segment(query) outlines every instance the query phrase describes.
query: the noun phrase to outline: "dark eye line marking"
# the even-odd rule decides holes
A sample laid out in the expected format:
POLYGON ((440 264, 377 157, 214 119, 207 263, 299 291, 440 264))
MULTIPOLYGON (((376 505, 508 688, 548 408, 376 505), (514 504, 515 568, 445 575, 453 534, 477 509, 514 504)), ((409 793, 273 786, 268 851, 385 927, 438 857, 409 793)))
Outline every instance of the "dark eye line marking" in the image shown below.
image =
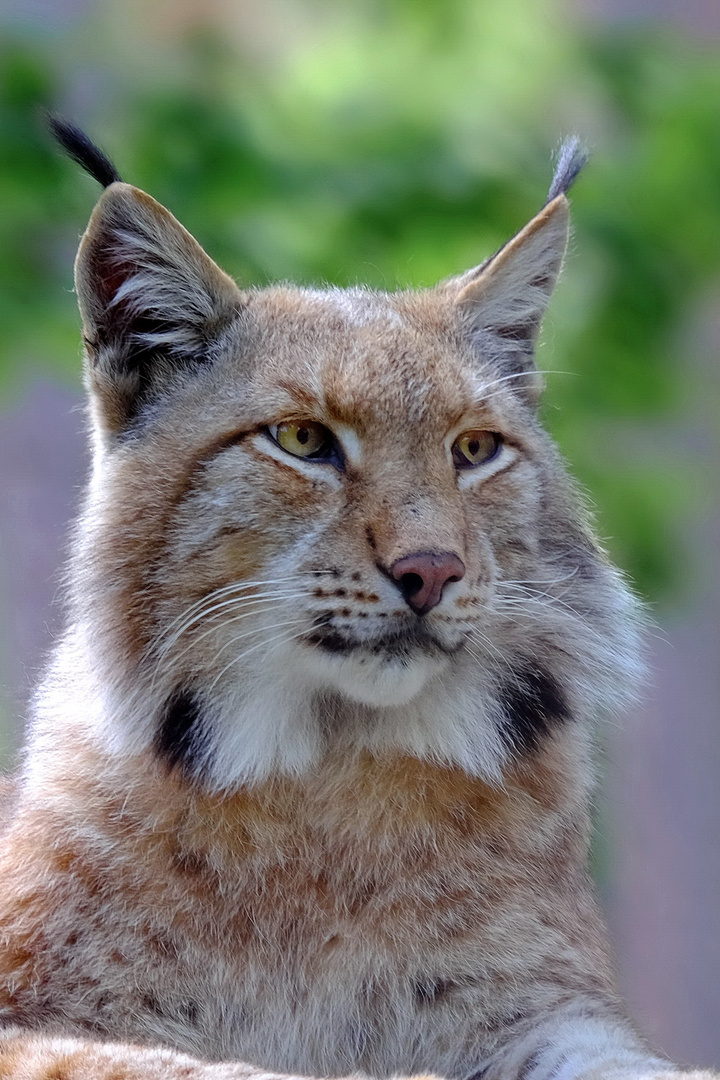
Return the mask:
POLYGON ((217 456, 231 447, 241 443, 250 436, 258 432, 258 428, 237 430, 220 437, 205 446, 202 450, 198 452, 197 461, 198 466, 203 466, 207 465, 217 456))

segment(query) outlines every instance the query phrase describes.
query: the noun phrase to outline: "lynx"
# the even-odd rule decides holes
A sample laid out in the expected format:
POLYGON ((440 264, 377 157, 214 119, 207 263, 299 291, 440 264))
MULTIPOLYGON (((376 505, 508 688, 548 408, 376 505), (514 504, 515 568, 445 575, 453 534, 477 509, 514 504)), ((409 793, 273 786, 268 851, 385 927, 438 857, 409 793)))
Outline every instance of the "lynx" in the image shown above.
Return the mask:
POLYGON ((83 327, 94 461, 73 547, 66 630, 35 703, 29 745, 0 842, 0 1078, 8 1080, 256 1080, 269 1076, 434 1075, 452 1080, 654 1080, 679 1074, 636 1036, 614 988, 604 931, 587 873, 591 732, 596 717, 628 702, 640 666, 636 605, 594 538, 582 504, 536 412, 543 381, 532 357, 538 330, 561 267, 568 235, 568 189, 585 160, 575 142, 562 149, 546 205, 516 236, 483 264, 432 289, 384 294, 363 289, 237 288, 174 218, 148 195, 122 182, 111 163, 76 128, 56 121, 60 143, 106 187, 78 250, 76 284, 83 327))

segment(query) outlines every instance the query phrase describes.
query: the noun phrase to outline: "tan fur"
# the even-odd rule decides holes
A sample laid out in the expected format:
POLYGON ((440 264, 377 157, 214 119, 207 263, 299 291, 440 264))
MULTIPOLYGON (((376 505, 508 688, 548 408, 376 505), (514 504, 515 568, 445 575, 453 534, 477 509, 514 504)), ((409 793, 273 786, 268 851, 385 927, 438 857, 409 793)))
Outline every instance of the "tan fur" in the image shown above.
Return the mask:
POLYGON ((531 350, 566 248, 568 201, 559 195, 488 264, 427 292, 312 291, 281 287, 241 294, 164 209, 128 185, 112 184, 100 201, 79 251, 77 276, 97 453, 71 566, 68 627, 40 694, 14 814, 0 845, 0 1074, 1 1080, 255 1080, 272 1075, 424 1074, 497 1080, 587 1080, 670 1075, 673 1067, 649 1055, 623 1015, 587 871, 590 722, 627 699, 640 664, 632 600, 593 539, 580 503, 534 410, 540 382, 531 350), (392 577, 396 561, 421 552, 449 553, 466 568, 429 612, 417 616, 392 577), (320 461, 293 456, 272 440, 273 426, 291 420, 321 422, 335 435, 343 457, 320 461), (477 429, 501 434, 499 454, 476 468, 459 467, 452 448, 460 435, 477 429))

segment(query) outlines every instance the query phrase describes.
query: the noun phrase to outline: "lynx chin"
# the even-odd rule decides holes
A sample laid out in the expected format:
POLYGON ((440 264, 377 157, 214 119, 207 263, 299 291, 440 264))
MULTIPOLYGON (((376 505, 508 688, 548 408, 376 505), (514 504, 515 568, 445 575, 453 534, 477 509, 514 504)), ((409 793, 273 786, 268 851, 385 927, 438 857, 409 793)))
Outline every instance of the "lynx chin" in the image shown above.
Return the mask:
POLYGON ((636 605, 595 539, 573 484, 536 413, 542 385, 533 347, 563 261, 568 231, 567 190, 585 161, 575 140, 563 147, 545 206, 483 264, 428 290, 381 293, 363 289, 237 288, 163 206, 120 179, 111 162, 73 125, 51 122, 63 148, 104 186, 75 263, 94 456, 84 507, 74 534, 66 629, 36 697, 25 764, 6 792, 0 850, 0 1079, 5 1080, 262 1080, 267 1077, 435 1076, 449 1080, 658 1080, 686 1074, 650 1052, 631 1026, 614 987, 604 930, 587 873, 590 735, 597 716, 628 703, 640 665, 636 605))

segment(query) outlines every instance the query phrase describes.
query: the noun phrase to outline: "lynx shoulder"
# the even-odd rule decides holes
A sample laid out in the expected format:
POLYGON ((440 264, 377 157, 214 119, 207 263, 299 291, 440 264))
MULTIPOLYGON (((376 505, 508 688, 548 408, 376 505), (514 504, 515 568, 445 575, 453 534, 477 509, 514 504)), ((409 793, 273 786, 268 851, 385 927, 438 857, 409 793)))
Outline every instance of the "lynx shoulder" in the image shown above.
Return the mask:
POLYGON ((635 604, 595 540, 563 463, 539 421, 535 340, 564 258, 568 226, 567 189, 584 161, 576 145, 565 147, 545 206, 512 240, 478 268, 426 291, 239 289, 159 203, 128 184, 79 130, 54 122, 64 147, 105 186, 75 263, 95 457, 73 549, 66 630, 36 701, 26 760, 0 849, 0 1076, 7 1079, 230 1080, 268 1075, 433 1074, 450 1078, 564 1080, 671 1075, 675 1067, 649 1053, 628 1023, 613 985, 604 933, 587 876, 588 737, 595 716, 627 701, 639 666, 635 604))

